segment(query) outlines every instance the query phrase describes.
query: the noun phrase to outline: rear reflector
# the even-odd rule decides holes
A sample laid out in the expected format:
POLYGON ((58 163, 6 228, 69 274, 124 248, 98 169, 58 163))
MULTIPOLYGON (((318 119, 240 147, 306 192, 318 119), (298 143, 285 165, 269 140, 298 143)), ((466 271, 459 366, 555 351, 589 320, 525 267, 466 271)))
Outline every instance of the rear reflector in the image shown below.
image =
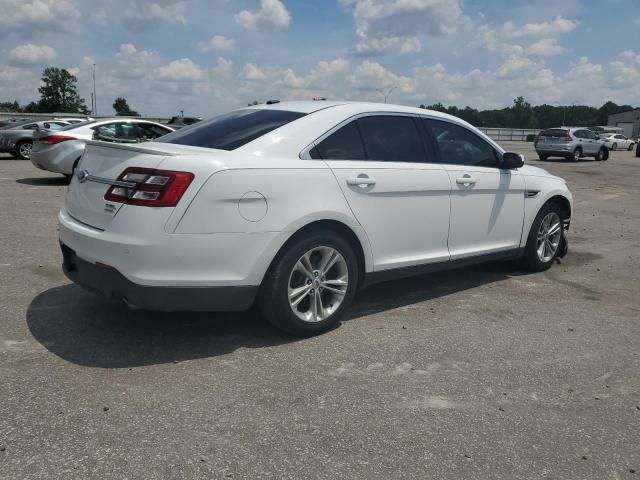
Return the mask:
POLYGON ((63 135, 48 135, 43 137, 42 137, 35 140, 37 143, 53 145, 70 140, 74 140, 77 138, 63 135))
POLYGON ((155 207, 175 207, 195 176, 192 173, 151 169, 147 168, 129 167, 121 173, 117 180, 127 182, 131 182, 132 186, 111 186, 107 191, 104 200, 132 205, 155 207))

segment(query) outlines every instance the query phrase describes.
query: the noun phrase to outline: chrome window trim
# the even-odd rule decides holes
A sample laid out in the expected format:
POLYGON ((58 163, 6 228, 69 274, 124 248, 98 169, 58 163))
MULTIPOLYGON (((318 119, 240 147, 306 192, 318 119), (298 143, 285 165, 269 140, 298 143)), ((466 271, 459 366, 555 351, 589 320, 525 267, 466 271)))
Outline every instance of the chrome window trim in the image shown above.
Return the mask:
MULTIPOLYGON (((312 159, 309 152, 321 142, 333 133, 347 124, 360 118, 371 116, 398 116, 441 121, 450 123, 457 126, 464 128, 490 145, 495 150, 499 160, 505 152, 502 148, 485 134, 480 135, 475 131, 471 129, 466 125, 451 119, 439 117, 427 114, 422 114, 405 112, 381 111, 373 111, 369 112, 362 112, 354 115, 344 120, 328 130, 305 147, 299 154, 299 158, 303 160, 324 160, 322 159, 312 159)), ((344 159, 332 159, 336 161, 351 161, 344 159)), ((438 163, 443 164, 442 162, 419 162, 422 163, 438 163)), ((370 161, 368 160, 358 160, 361 161, 370 161)))

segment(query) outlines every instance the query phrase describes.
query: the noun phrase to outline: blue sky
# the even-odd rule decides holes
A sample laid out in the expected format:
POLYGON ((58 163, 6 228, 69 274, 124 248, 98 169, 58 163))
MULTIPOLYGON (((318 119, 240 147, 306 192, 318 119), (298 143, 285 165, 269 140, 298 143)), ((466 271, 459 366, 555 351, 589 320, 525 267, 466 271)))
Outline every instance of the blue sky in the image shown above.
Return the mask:
POLYGON ((125 96, 133 108, 146 115, 170 115, 182 110, 187 114, 207 116, 245 105, 252 100, 327 98, 382 101, 381 91, 393 90, 389 101, 410 105, 438 102, 480 108, 508 106, 518 94, 533 103, 582 103, 598 106, 608 100, 640 106, 640 0, 621 0, 273 0, 0 0, 0 100, 37 101, 40 72, 46 65, 65 67, 77 75, 79 91, 89 102, 91 65, 96 62, 99 113, 111 113, 114 97, 125 96))

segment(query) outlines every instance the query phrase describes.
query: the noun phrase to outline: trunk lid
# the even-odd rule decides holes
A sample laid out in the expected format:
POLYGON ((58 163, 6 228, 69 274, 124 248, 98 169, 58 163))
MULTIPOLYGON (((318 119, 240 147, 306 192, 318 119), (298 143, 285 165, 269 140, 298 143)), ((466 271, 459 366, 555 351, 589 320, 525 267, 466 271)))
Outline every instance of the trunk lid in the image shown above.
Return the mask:
POLYGON ((177 155, 181 149, 171 147, 181 147, 168 144, 145 143, 141 144, 114 144, 102 142, 87 141, 85 151, 77 166, 67 192, 65 203, 66 211, 75 219, 87 225, 102 230, 106 229, 122 207, 121 203, 106 201, 104 197, 112 182, 128 167, 157 168, 166 157, 177 155))

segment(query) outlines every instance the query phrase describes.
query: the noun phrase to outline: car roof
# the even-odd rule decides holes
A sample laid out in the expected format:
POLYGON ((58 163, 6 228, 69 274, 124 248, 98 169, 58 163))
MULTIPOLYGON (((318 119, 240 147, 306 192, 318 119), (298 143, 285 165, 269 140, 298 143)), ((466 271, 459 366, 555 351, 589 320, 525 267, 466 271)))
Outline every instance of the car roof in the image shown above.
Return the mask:
POLYGON ((279 103, 269 104, 263 104, 247 107, 251 109, 266 109, 291 111, 309 114, 321 110, 334 107, 340 107, 347 108, 351 114, 365 113, 370 112, 384 112, 405 113, 431 116, 446 119, 453 119, 460 123, 459 118, 445 113, 421 108, 395 104, 371 102, 345 101, 284 101, 279 103))

